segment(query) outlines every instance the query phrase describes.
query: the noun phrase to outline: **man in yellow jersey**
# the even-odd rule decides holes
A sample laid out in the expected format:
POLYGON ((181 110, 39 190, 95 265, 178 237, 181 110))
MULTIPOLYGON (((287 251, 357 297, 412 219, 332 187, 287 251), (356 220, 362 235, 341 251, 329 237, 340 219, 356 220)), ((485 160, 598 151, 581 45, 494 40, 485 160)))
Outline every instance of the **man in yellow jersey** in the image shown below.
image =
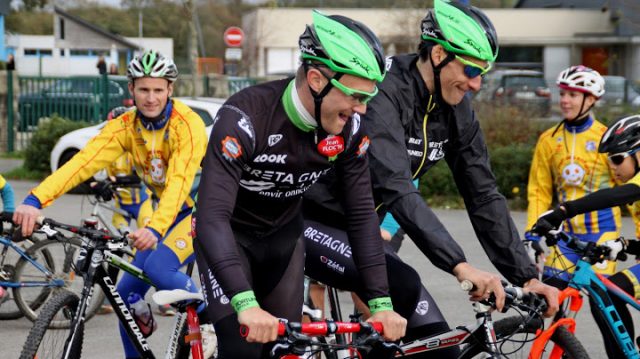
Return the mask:
MULTIPOLYGON (((201 118, 182 102, 171 98, 178 71, 173 61, 152 50, 148 50, 131 60, 128 67, 129 90, 133 96, 136 108, 108 122, 98 135, 91 140, 85 148, 33 190, 15 212, 14 221, 22 226, 23 236, 31 235, 41 208, 51 205, 55 199, 92 176, 97 171, 106 167, 127 152, 131 154, 136 171, 146 185, 160 200, 148 224, 129 235, 138 251, 133 264, 143 269, 158 289, 183 289, 195 292, 197 288, 190 278, 177 269, 193 259, 193 251, 190 227, 193 199, 198 183, 198 173, 207 142, 204 124, 201 118)), ((125 273, 118 284, 118 291, 125 301, 128 295, 135 293, 143 297, 150 286, 125 273)), ((139 357, 136 349, 126 336, 121 325, 121 334, 127 358, 139 357)), ((144 335, 149 335, 154 323, 136 321, 144 335)), ((144 350, 140 343, 136 343, 139 352, 144 350)))

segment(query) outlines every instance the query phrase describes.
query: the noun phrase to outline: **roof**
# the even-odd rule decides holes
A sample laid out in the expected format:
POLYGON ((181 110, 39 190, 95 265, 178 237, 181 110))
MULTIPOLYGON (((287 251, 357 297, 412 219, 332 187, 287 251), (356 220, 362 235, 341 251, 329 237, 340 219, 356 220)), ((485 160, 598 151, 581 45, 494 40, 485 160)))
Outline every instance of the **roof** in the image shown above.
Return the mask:
POLYGON ((138 49, 138 45, 130 41, 123 37, 116 34, 110 32, 103 28, 89 22, 79 17, 70 14, 61 9, 60 7, 54 6, 55 13, 79 24, 82 26, 87 28, 104 36, 105 37, 117 42, 124 46, 134 49, 138 49))
POLYGON ((607 6, 608 1, 604 0, 518 0, 514 7, 517 8, 586 8, 601 8, 607 6))

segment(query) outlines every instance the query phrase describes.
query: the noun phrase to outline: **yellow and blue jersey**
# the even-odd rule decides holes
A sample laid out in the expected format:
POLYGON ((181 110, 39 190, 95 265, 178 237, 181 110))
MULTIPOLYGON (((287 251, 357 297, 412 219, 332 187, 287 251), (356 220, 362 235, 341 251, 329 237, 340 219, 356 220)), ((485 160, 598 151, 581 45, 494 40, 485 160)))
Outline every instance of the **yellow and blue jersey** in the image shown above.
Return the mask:
POLYGON ((127 152, 131 153, 136 172, 145 184, 159 199, 158 206, 151 219, 148 226, 163 236, 176 220, 180 212, 193 207, 193 188, 206 149, 207 139, 203 121, 194 111, 178 100, 173 99, 169 107, 166 123, 144 123, 137 115, 136 110, 132 110, 108 122, 98 135, 89 142, 86 147, 31 192, 39 201, 43 208, 50 205, 56 198, 89 178, 97 171, 110 165, 127 152))
MULTIPOLYGON (((559 203, 575 200, 602 189, 612 188, 616 185, 613 174, 608 164, 606 154, 598 153, 598 144, 607 127, 590 117, 578 126, 565 121, 559 126, 546 130, 540 137, 535 149, 529 176, 528 189, 528 211, 527 232, 534 225, 541 214, 552 208, 553 198, 559 203)), ((619 206, 581 214, 565 221, 562 229, 576 236, 582 240, 600 243, 618 237, 621 225, 621 215, 619 206)), ((578 258, 574 253, 560 242, 545 260, 544 276, 555 276, 567 281, 578 258)), ((594 265, 594 270, 609 275, 615 273, 616 265, 613 260, 594 265)))
MULTIPOLYGON (((123 191, 115 191, 115 198, 118 204, 122 206, 135 205, 142 203, 149 198, 150 193, 146 187, 143 184, 141 188, 127 188, 123 191)), ((107 174, 114 177, 123 176, 131 176, 135 173, 132 156, 129 152, 120 157, 109 166, 107 168, 107 174)))
MULTIPOLYGON (((540 215, 551 208, 554 197, 557 202, 561 203, 577 199, 601 189, 612 188, 615 184, 614 177, 608 165, 606 154, 598 153, 598 147, 602 134, 607 130, 604 125, 590 117, 586 122, 578 126, 571 126, 564 123, 558 128, 550 128, 541 135, 536 146, 529 176, 528 189, 528 211, 527 230, 531 229, 540 215)), ((621 224, 620 219, 620 209, 616 207, 591 212, 579 215, 569 220, 565 221, 564 230, 574 234, 597 234, 603 232, 619 232, 621 224)))

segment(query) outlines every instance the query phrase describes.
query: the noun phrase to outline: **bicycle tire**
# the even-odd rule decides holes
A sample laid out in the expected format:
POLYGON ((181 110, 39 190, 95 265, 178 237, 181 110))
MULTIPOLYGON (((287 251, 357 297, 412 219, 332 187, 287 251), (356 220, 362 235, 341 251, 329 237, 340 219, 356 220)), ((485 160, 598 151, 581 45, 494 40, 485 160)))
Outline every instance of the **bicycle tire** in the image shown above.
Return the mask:
MULTIPOLYGON (((513 340, 513 336, 519 334, 526 334, 529 341, 533 340, 538 329, 542 327, 542 321, 539 317, 533 318, 527 318, 520 316, 514 316, 499 320, 494 323, 494 328, 498 341, 505 340, 513 340)), ((550 338, 551 343, 556 345, 563 349, 564 353, 563 358, 580 359, 588 359, 589 355, 587 351, 578 339, 564 326, 559 326, 550 338)), ((528 357, 529 353, 528 350, 522 350, 524 357, 528 357)), ((548 353, 553 348, 553 344, 548 347, 548 353)))
MULTIPOLYGON (((5 295, 0 301, 0 320, 13 320, 21 318, 24 316, 23 312, 17 305, 14 299, 13 289, 7 288, 5 295)), ((4 263, 13 263, 11 264, 5 264, 2 268, 3 271, 8 271, 10 274, 9 280, 14 281, 15 275, 15 264, 21 257, 14 249, 9 249, 7 254, 1 258, 4 263), (11 256, 7 259, 6 255, 11 256)), ((24 240, 24 243, 30 242, 30 247, 39 241, 36 238, 32 237, 24 240)), ((23 245, 21 245, 23 250, 26 252, 27 248, 23 245)), ((45 258, 45 260, 50 260, 50 256, 49 258, 45 258)))
MULTIPOLYGON (((19 359, 32 359, 36 357, 43 358, 58 358, 62 355, 67 338, 71 332, 70 330, 49 330, 50 324, 58 316, 62 316, 72 318, 78 308, 80 298, 74 293, 64 290, 58 292, 49 300, 44 305, 39 315, 29 333, 20 355, 19 359), (48 333, 51 337, 45 337, 48 333)), ((74 341, 71 345, 71 358, 80 358, 82 350, 84 331, 84 323, 81 323, 76 332, 74 337, 74 341)))
MULTIPOLYGON (((15 303, 27 319, 35 321, 38 316, 41 306, 51 297, 62 290, 66 290, 76 293, 78 297, 82 295, 83 280, 81 276, 76 276, 71 266, 75 263, 75 258, 81 249, 82 241, 77 238, 69 238, 65 241, 57 241, 51 240, 37 242, 26 251, 28 256, 37 260, 40 256, 51 259, 44 265, 54 274, 55 278, 64 279, 66 284, 62 287, 18 287, 13 289, 15 303)), ((14 280, 18 282, 35 277, 42 276, 38 280, 45 281, 50 280, 40 271, 24 258, 20 258, 16 264, 14 280)), ((97 284, 94 287, 93 296, 85 314, 85 320, 89 320, 98 310, 104 299, 104 294, 97 284)), ((55 321, 51 323, 52 328, 68 328, 70 321, 55 321)))
POLYGON ((179 330, 179 335, 177 339, 175 355, 167 355, 167 358, 176 359, 190 359, 190 344, 186 343, 184 339, 188 332, 188 324, 186 318, 186 314, 184 314, 185 318, 179 322, 176 321, 180 327, 179 330))

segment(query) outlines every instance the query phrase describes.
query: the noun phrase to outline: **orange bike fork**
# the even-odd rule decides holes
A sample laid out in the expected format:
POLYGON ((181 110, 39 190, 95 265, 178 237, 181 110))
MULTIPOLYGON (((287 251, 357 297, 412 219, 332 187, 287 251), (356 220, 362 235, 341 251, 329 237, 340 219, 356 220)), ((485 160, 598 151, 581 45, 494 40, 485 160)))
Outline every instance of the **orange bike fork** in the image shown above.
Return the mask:
MULTIPOLYGON (((573 335, 575 332, 575 328, 576 324, 574 318, 561 318, 556 321, 546 330, 538 330, 529 355, 529 359, 536 359, 541 358, 549 341, 559 326, 565 326, 573 335)), ((577 312, 581 309, 583 302, 582 296, 578 290, 570 287, 568 287, 559 293, 559 302, 561 305, 566 299, 570 300, 568 308, 569 312, 577 312)), ((549 359, 562 359, 563 349, 555 345, 554 345, 549 359)))

